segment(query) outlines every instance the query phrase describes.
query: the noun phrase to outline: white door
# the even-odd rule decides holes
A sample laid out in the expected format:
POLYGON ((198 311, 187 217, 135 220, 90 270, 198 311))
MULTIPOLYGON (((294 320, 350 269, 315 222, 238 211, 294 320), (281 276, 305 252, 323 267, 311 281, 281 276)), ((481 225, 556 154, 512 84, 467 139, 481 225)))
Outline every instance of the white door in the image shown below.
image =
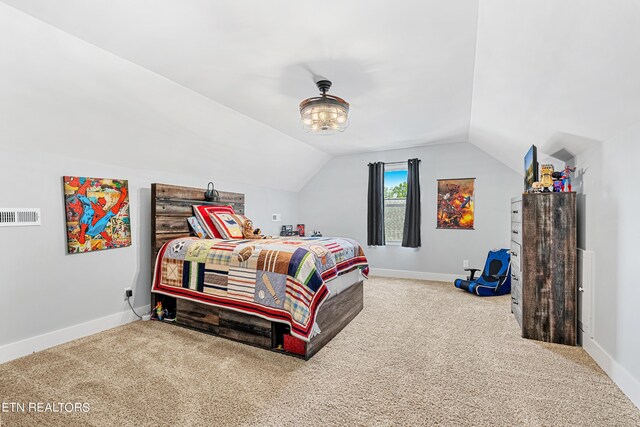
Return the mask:
POLYGON ((592 323, 593 303, 593 286, 595 282, 594 277, 594 252, 578 249, 578 266, 577 270, 578 278, 578 326, 582 333, 583 337, 593 338, 593 327, 592 323))

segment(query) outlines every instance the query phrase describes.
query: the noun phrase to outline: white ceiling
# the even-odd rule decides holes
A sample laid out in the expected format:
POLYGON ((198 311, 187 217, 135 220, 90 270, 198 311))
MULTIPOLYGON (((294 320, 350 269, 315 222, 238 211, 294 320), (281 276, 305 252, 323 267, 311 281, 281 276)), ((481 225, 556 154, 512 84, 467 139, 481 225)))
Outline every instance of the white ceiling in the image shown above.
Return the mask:
MULTIPOLYGON (((63 173, 84 176, 94 173, 96 163, 148 171, 149 182, 168 175, 211 180, 227 191, 250 191, 243 184, 297 192, 331 156, 163 77, 36 19, 0 2, 0 150, 23 150, 33 155, 52 155, 74 160, 74 171, 67 170, 63 173)), ((29 154, 23 160, 29 162, 29 154)))
POLYGON ((86 41, 148 69, 301 141, 333 155, 405 147, 432 143, 468 141, 476 36, 478 0, 454 1, 428 0, 410 2, 357 0, 349 1, 328 0, 321 2, 251 0, 216 2, 205 0, 160 1, 156 0, 112 0, 103 2, 80 0, 6 0, 5 2, 86 41), (329 137, 306 134, 299 126, 298 104, 303 99, 318 94, 313 80, 320 75, 335 82, 331 92, 351 102, 351 125, 345 133, 329 137))
POLYGON ((633 0, 522 0, 335 1, 315 2, 284 1, 116 0, 105 2, 79 0, 2 0, 31 15, 287 135, 282 138, 303 142, 332 155, 437 143, 470 141, 516 170, 522 170, 522 158, 529 145, 536 144, 543 153, 552 154, 562 147, 576 151, 597 141, 605 141, 640 119, 640 2, 633 0), (298 101, 317 93, 313 78, 325 77, 335 82, 331 92, 346 99, 352 104, 351 125, 344 134, 326 137, 305 134, 298 125, 298 101))
POLYGON ((516 170, 523 171, 523 157, 529 145, 534 144, 545 154, 552 155, 563 149, 577 154, 599 142, 605 142, 640 120, 640 0, 480 0, 477 52, 475 71, 470 141, 516 170))

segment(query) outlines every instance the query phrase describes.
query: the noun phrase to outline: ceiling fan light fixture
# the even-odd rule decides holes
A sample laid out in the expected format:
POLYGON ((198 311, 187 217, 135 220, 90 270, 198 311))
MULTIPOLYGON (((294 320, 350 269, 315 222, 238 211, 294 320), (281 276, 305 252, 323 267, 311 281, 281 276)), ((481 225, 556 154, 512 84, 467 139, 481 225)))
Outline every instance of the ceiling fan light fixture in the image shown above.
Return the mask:
POLYGON ((316 84, 321 93, 320 96, 306 99, 300 103, 300 108, 301 122, 303 129, 307 132, 325 135, 330 135, 342 132, 348 127, 349 122, 348 118, 349 108, 349 103, 343 99, 332 95, 328 95, 327 92, 332 85, 331 81, 325 80, 320 80, 316 84))

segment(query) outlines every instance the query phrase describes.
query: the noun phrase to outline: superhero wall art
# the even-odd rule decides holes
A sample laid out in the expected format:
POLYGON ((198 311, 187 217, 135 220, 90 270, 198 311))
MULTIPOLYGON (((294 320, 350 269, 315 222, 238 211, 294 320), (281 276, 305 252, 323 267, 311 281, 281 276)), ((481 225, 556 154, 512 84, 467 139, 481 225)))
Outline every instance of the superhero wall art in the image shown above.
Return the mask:
POLYGON ((466 179, 446 179, 438 180, 437 197, 437 228, 442 229, 474 229, 474 210, 475 206, 474 193, 474 178, 466 179))
POLYGON ((95 251, 114 248, 126 247, 131 245, 131 235, 129 209, 128 186, 128 180, 64 176, 64 188, 68 246, 68 253, 75 253, 95 251))

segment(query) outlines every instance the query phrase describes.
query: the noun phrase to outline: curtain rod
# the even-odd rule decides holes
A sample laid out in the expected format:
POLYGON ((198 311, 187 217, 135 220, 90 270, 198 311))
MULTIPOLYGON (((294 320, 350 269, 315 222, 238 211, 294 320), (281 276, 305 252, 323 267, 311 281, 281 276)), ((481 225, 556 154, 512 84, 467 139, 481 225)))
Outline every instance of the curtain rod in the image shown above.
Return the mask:
MULTIPOLYGON (((406 161, 388 162, 381 162, 386 165, 403 164, 407 164, 408 162, 408 160, 404 160, 406 161)), ((415 159, 419 162, 422 161, 419 159, 415 159)), ((368 166, 372 164, 374 163, 368 163, 368 166)), ((413 159, 408 159, 411 160, 415 160, 413 159)))

